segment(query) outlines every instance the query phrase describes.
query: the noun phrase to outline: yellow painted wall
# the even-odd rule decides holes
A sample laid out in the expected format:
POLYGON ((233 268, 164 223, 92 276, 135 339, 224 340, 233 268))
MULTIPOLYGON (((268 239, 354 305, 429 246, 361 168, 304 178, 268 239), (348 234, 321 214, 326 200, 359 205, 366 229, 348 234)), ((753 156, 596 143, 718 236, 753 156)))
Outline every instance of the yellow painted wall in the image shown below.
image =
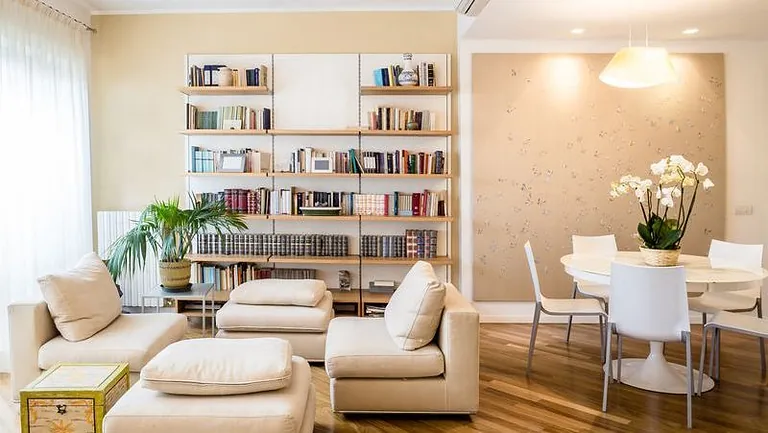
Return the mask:
POLYGON ((183 140, 179 133, 185 119, 184 100, 177 88, 184 84, 186 54, 222 53, 235 54, 260 53, 376 53, 409 52, 450 53, 453 57, 453 79, 456 84, 456 17, 454 12, 336 12, 328 13, 180 14, 94 16, 92 25, 99 31, 92 39, 92 77, 91 102, 93 210, 139 210, 155 197, 163 198, 184 193, 184 162, 183 140))

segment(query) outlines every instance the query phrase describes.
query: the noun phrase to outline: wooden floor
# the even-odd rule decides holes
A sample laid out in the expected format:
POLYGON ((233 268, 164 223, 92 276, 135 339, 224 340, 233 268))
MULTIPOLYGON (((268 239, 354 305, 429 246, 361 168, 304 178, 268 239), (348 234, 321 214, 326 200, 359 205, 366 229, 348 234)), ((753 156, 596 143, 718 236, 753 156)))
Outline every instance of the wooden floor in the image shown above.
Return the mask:
MULTIPOLYGON (((473 416, 345 416, 333 414, 330 410, 328 380, 322 365, 313 365, 313 379, 317 389, 315 433, 338 432, 552 432, 660 432, 685 431, 685 397, 652 393, 619 384, 610 386, 608 414, 601 413, 602 376, 599 360, 599 329, 593 325, 575 325, 570 346, 563 344, 564 325, 540 325, 532 375, 528 378, 524 375, 530 325, 484 324, 481 328, 480 412, 473 416)), ((759 359, 756 340, 731 334, 724 334, 722 352, 722 381, 714 390, 694 399, 694 431, 719 432, 768 432, 768 389, 760 378, 759 359)), ((8 410, 7 406, 0 408, 0 431, 18 431, 18 418, 9 419, 17 408, 8 410)), ((644 357, 647 353, 647 343, 625 340, 624 357, 644 357)), ((667 345, 667 357, 672 361, 684 363, 683 345, 667 345)), ((694 326, 694 357, 698 359, 700 326, 694 326)), ((8 397, 7 377, 0 376, 0 395, 8 397)))

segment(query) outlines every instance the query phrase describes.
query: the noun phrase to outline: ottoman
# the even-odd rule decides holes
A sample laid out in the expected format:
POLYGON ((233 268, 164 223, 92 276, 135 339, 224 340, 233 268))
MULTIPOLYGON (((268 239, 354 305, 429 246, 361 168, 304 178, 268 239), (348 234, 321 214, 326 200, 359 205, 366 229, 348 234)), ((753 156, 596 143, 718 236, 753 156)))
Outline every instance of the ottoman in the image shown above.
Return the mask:
MULTIPOLYGON (((315 391, 311 381, 311 372, 308 362, 302 358, 294 356, 290 358, 290 378, 284 387, 273 390, 232 395, 189 395, 171 394, 146 388, 147 384, 143 375, 142 383, 132 387, 112 408, 104 418, 103 433, 209 433, 213 432, 244 433, 308 433, 313 431, 315 412, 315 391)), ((242 361, 248 362, 247 353, 243 353, 242 361)), ((211 364, 220 364, 220 360, 214 360, 211 364)))
POLYGON ((216 324, 219 330, 215 337, 228 339, 272 337, 287 340, 293 348, 293 354, 312 362, 320 362, 324 360, 327 331, 330 320, 334 317, 332 293, 326 290, 324 282, 312 280, 281 280, 272 279, 251 281, 239 286, 233 291, 228 302, 216 313, 216 324), (307 285, 312 285, 314 294, 306 297, 307 285))

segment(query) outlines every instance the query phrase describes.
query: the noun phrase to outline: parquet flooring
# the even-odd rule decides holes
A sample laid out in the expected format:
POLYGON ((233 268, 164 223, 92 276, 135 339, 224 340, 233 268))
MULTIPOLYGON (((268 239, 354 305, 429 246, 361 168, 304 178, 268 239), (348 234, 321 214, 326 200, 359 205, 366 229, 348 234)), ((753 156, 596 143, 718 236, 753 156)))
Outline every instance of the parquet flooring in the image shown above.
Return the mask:
MULTIPOLYGON (((657 394, 614 383, 609 390, 609 411, 605 415, 600 409, 602 394, 602 375, 599 363, 599 331, 595 325, 575 325, 570 345, 564 345, 564 325, 540 325, 532 375, 526 379, 525 367, 530 325, 510 324, 482 324, 481 329, 481 369, 480 412, 472 416, 367 416, 363 415, 345 416, 332 413, 330 409, 328 379, 321 364, 313 366, 313 380, 317 389, 315 433, 348 432, 445 432, 454 433, 477 432, 666 432, 685 431, 685 396, 657 394)), ((768 432, 768 387, 761 381, 756 340, 732 334, 724 334, 722 352, 722 380, 714 390, 694 399, 694 431, 709 432, 768 432)), ((625 340, 624 357, 644 357, 647 353, 647 343, 625 340)), ((683 345, 667 345, 667 359, 680 363, 684 362, 683 345)), ((19 425, 17 419, 8 419, 10 411, 0 407, 0 430, 19 425)), ((694 326, 694 358, 698 359, 700 327, 694 326)), ((7 377, 0 376, 0 395, 7 396, 7 377)))

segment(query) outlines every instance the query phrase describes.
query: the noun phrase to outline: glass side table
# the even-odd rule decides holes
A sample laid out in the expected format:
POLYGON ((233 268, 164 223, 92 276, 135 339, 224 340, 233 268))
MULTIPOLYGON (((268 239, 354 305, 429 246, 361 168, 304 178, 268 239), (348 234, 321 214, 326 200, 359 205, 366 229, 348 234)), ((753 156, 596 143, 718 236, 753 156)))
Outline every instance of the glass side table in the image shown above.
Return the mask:
POLYGON ((165 290, 159 285, 150 290, 149 292, 142 295, 141 308, 141 312, 144 313, 146 303, 146 299, 157 299, 156 312, 158 312, 163 299, 168 298, 176 301, 180 300, 201 301, 202 305, 201 320, 202 318, 202 331, 205 332, 206 328, 206 314, 208 301, 210 302, 211 320, 210 326, 211 330, 211 336, 214 337, 214 309, 213 288, 213 283, 194 283, 190 289, 186 291, 171 291, 165 290))

